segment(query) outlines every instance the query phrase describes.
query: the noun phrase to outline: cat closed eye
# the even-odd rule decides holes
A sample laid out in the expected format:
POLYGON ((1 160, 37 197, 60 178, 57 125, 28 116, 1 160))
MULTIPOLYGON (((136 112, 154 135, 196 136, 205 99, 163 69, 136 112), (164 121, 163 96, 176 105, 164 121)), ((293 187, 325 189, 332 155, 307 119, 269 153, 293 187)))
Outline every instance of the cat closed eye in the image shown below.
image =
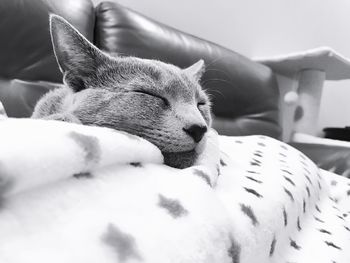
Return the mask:
POLYGON ((166 106, 169 106, 169 103, 167 99, 161 96, 147 91, 141 90, 135 90, 134 92, 143 94, 149 96, 157 98, 162 100, 166 106))
POLYGON ((197 107, 198 107, 206 105, 206 103, 204 102, 199 102, 197 103, 197 107))

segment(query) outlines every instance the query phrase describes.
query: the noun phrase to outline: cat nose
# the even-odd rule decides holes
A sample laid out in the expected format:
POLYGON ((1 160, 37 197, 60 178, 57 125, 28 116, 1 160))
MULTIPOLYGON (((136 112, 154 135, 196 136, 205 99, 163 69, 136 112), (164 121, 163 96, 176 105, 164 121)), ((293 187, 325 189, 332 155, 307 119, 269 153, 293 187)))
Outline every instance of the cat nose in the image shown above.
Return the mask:
POLYGON ((192 125, 188 128, 183 128, 183 129, 187 134, 193 138, 193 139, 197 144, 202 139, 204 135, 207 130, 207 127, 205 126, 196 125, 192 125))

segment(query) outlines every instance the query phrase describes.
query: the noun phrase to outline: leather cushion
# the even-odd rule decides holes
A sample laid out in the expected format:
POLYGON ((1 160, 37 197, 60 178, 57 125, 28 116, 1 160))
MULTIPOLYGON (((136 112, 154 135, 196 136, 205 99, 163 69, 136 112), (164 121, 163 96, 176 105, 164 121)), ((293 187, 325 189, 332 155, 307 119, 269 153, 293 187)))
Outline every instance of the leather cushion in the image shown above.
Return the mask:
POLYGON ((0 33, 1 37, 0 46, 0 78, 11 79, 16 78, 30 80, 61 81, 61 75, 58 69, 53 53, 49 31, 49 13, 55 13, 64 17, 77 27, 85 36, 92 40, 93 36, 94 14, 94 10, 92 4, 89 0, 62 0, 58 1, 54 0, 32 0, 28 1, 18 0, 4 0, 0 2, 0 33))
POLYGON ((32 113, 37 101, 42 95, 51 90, 57 87, 57 84, 49 82, 35 81, 24 81, 16 79, 12 80, 0 80, 0 100, 2 103, 8 116, 11 117, 30 117, 32 113))
POLYGON ((236 135, 263 134, 278 138, 280 137, 279 112, 278 102, 279 98, 277 83, 275 77, 269 68, 265 66, 252 61, 247 58, 227 49, 215 44, 182 32, 157 22, 119 4, 110 2, 101 2, 96 9, 95 44, 100 48, 108 52, 115 52, 121 55, 130 55, 144 58, 155 59, 174 64, 183 68, 187 67, 201 58, 205 60, 207 68, 202 80, 202 85, 212 97, 213 105, 213 112, 218 118, 214 125, 221 134, 236 135))
POLYGON ((44 93, 53 87, 48 83, 44 83, 41 81, 47 81, 62 82, 62 77, 57 65, 52 48, 49 31, 49 13, 54 13, 63 16, 80 30, 88 39, 93 40, 94 22, 94 9, 90 0, 62 0, 58 1, 54 0, 32 0, 28 1, 18 0, 2 0, 0 3, 0 33, 1 37, 0 46, 0 101, 2 101, 7 112, 10 117, 27 117, 31 115, 34 106, 36 102, 44 93))

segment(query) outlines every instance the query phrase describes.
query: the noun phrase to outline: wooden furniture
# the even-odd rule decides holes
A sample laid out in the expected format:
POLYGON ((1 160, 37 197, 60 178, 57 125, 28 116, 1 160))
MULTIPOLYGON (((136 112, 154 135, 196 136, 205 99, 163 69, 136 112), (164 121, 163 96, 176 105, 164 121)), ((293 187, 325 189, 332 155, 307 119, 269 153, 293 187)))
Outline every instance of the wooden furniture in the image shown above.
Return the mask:
POLYGON ((254 60, 270 67, 277 75, 282 100, 280 106, 282 111, 283 141, 293 141, 293 135, 295 132, 313 135, 317 135, 317 125, 321 99, 324 82, 328 80, 339 80, 350 79, 350 60, 344 57, 329 47, 321 47, 296 53, 266 58, 258 58, 254 60))

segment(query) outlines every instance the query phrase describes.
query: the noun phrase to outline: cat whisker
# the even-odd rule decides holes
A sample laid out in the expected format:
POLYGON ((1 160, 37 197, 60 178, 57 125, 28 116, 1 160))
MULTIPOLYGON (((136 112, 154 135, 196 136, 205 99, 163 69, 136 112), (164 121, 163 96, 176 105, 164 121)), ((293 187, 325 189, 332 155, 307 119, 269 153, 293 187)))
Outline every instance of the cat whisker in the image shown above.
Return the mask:
POLYGON ((207 93, 211 101, 215 96, 214 94, 211 93, 215 93, 219 94, 223 99, 225 97, 221 91, 217 90, 209 90, 211 91, 207 91, 207 93))
POLYGON ((231 85, 233 86, 235 85, 231 82, 227 80, 218 78, 213 78, 205 80, 202 84, 203 86, 207 84, 209 82, 216 81, 220 81, 231 85))
MULTIPOLYGON (((133 127, 126 127, 126 126, 119 123, 118 125, 117 123, 118 130, 122 130, 128 132, 132 134, 135 134, 151 141, 156 142, 159 144, 159 142, 169 145, 170 144, 177 147, 180 147, 185 146, 177 143, 173 142, 179 139, 178 138, 174 136, 169 136, 170 133, 166 131, 161 132, 160 130, 155 130, 149 127, 142 125, 137 125, 133 127), (146 128, 149 131, 145 131, 146 128)), ((106 124, 100 123, 98 124, 105 127, 110 127, 111 129, 112 125, 110 124, 106 124)))
POLYGON ((222 70, 214 68, 210 68, 212 69, 207 69, 206 72, 208 72, 213 71, 222 73, 226 77, 231 80, 232 80, 230 75, 226 72, 222 70))
POLYGON ((208 68, 215 63, 222 59, 222 57, 216 57, 218 58, 211 60, 213 61, 207 62, 206 60, 206 68, 208 68))

